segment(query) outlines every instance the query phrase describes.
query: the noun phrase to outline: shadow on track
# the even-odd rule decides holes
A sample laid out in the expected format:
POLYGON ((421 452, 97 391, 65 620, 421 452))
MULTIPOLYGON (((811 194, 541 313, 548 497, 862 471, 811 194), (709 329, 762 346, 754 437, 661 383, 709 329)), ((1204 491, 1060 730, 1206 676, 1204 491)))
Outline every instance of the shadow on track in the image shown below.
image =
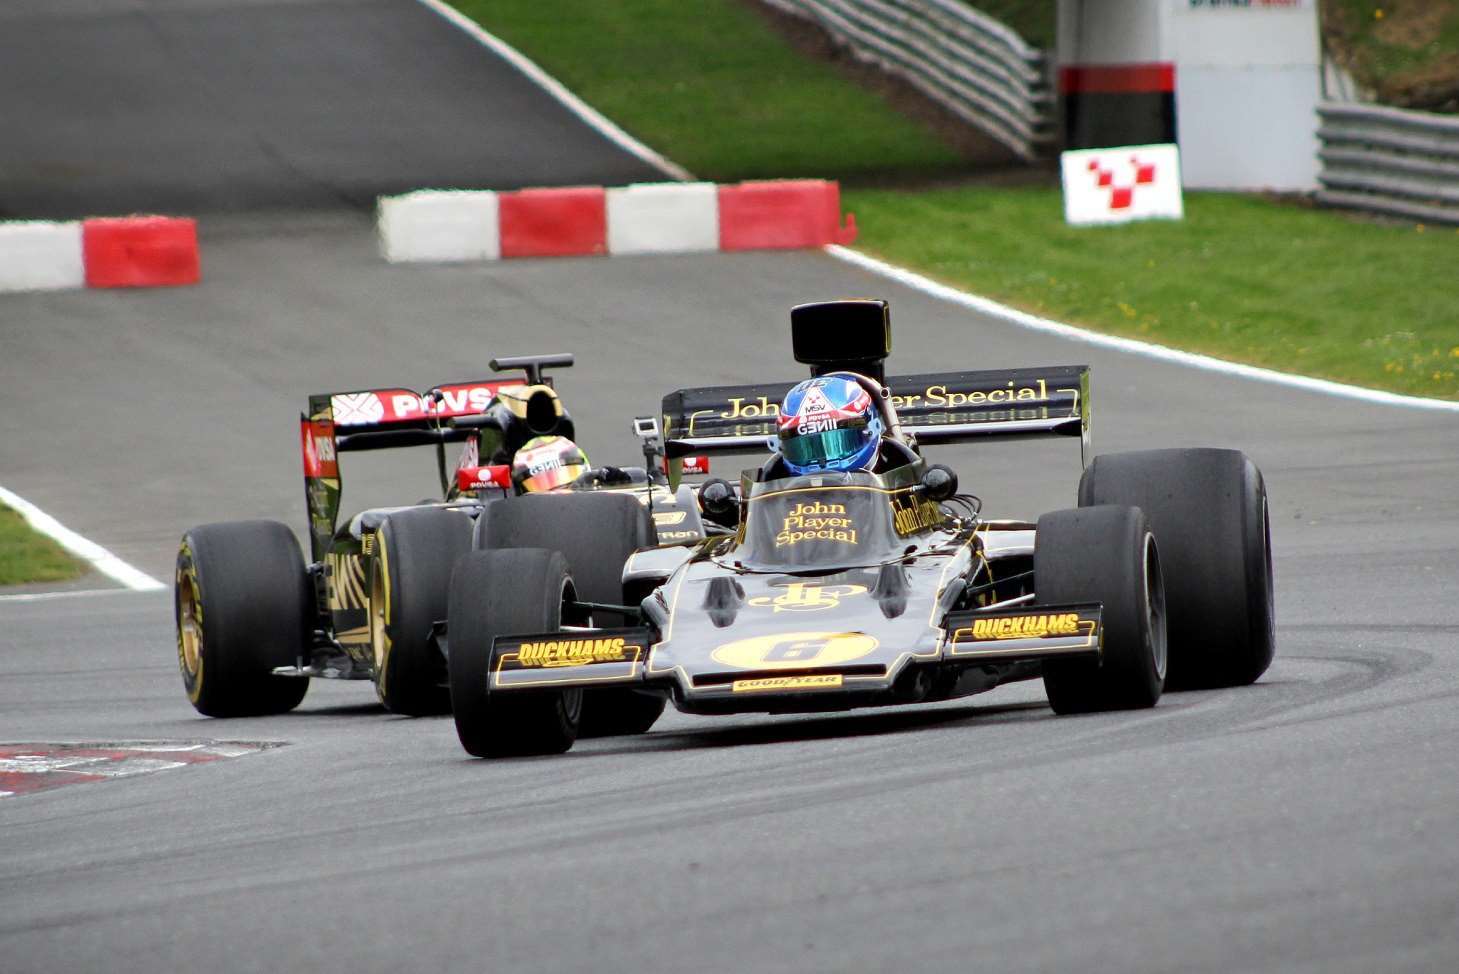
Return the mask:
POLYGON ((619 738, 610 748, 593 748, 592 754, 613 754, 764 745, 899 734, 975 721, 979 724, 999 724, 1025 721, 1032 710, 1052 716, 1043 701, 991 706, 966 706, 821 715, 809 718, 767 715, 767 722, 727 727, 716 727, 708 723, 704 729, 678 729, 653 733, 637 738, 619 738))

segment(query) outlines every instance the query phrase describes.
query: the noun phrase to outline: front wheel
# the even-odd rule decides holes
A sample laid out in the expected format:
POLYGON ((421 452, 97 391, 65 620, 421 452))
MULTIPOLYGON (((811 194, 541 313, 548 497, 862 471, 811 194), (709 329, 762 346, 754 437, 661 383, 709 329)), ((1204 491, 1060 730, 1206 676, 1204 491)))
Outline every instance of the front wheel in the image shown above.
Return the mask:
POLYGON ((308 678, 273 675, 273 668, 296 665, 308 654, 314 597, 297 541, 285 525, 271 521, 249 521, 206 525, 189 530, 182 539, 176 563, 175 602, 179 666, 188 698, 199 713, 217 718, 279 714, 295 709, 308 690, 308 678))
POLYGON ((452 712, 462 748, 477 758, 562 753, 569 749, 577 738, 584 691, 576 688, 544 691, 490 691, 487 677, 495 637, 559 631, 564 603, 576 597, 563 555, 543 549, 506 549, 469 552, 457 561, 451 580, 448 611, 449 669, 452 712))
POLYGON ((588 737, 629 736, 643 734, 650 730, 665 710, 667 701, 663 696, 625 689, 614 688, 585 691, 586 705, 579 736, 588 737))
POLYGON ((1161 695, 1166 677, 1167 649, 1165 592, 1158 548, 1143 511, 1133 507, 1102 506, 1052 512, 1039 518, 1035 535, 1034 582, 1038 604, 1102 603, 1102 657, 1098 664, 1081 660, 1049 661, 1044 668, 1044 683, 1051 706, 1059 714, 1153 707, 1161 695))
POLYGON ((1097 456, 1080 478, 1079 506, 1113 504, 1137 506, 1144 511, 1159 542, 1168 575, 1171 690, 1244 685, 1256 681, 1272 663, 1275 650, 1274 599, 1269 510, 1264 478, 1254 463, 1239 451, 1203 448, 1142 451, 1097 456))

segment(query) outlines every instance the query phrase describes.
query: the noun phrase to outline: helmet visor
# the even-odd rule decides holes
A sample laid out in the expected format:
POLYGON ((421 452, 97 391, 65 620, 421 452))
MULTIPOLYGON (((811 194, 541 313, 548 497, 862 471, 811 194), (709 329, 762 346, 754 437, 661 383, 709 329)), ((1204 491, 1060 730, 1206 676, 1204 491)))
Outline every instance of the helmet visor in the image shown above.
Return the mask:
POLYGON ((810 434, 792 435, 782 439, 781 444, 783 454, 788 461, 799 466, 820 467, 846 460, 863 448, 870 433, 865 423, 852 428, 832 429, 810 434))
POLYGON ((587 469, 585 465, 568 463, 560 466, 550 468, 524 478, 520 482, 521 489, 524 493, 550 491, 571 484, 581 477, 587 469))

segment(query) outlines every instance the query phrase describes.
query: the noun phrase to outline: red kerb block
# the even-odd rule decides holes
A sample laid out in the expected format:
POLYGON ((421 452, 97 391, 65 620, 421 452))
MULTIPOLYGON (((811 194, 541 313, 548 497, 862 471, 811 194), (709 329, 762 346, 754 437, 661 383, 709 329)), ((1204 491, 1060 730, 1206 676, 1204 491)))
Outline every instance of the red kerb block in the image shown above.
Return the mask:
POLYGON ((602 187, 570 187, 561 188, 526 189, 499 195, 500 246, 502 258, 602 254, 606 252, 606 196, 602 187))
POLYGON ((836 181, 812 180, 786 180, 766 182, 747 182, 719 187, 720 250, 784 249, 817 247, 829 244, 850 244, 856 237, 854 218, 848 213, 845 226, 841 224, 839 185, 836 181))
POLYGON ((153 216, 94 218, 83 221, 82 233, 86 283, 90 287, 150 287, 196 284, 200 278, 200 264, 195 219, 153 216))

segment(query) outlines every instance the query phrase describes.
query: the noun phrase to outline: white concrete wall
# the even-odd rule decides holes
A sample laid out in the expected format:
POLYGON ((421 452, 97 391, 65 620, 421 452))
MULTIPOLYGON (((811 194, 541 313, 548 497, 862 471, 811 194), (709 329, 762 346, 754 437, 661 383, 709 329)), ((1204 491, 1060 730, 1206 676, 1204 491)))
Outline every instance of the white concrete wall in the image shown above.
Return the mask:
POLYGON ((1306 0, 1298 7, 1214 7, 1189 0, 1165 0, 1161 50, 1176 64, 1177 124, 1185 185, 1190 188, 1225 188, 1305 191, 1317 188, 1318 152, 1316 105, 1320 98, 1321 70, 1316 3, 1306 0))
POLYGON ((1171 62, 1175 63, 1177 128, 1185 185, 1190 188, 1272 189, 1300 192, 1317 188, 1316 106, 1320 97, 1321 73, 1316 0, 1250 0, 1250 5, 1224 0, 1058 0, 1058 52, 1060 65, 1171 62))

